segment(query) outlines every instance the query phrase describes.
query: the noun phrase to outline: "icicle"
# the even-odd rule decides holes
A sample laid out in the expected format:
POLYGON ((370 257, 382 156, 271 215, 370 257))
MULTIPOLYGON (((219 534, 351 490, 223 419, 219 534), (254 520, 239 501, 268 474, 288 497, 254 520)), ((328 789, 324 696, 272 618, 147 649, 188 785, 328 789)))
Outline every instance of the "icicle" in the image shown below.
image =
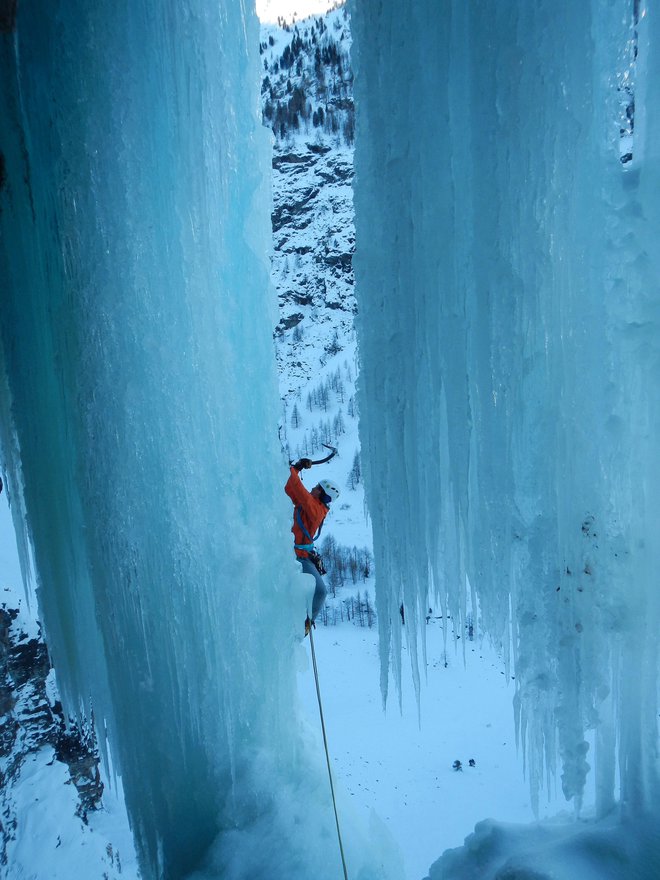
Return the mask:
MULTIPOLYGON (((660 623, 657 582, 658 450, 658 249, 652 244, 660 227, 657 74, 658 25, 654 11, 625 2, 581 4, 542 2, 533 5, 489 0, 473 3, 408 2, 391 9, 366 0, 353 10, 358 134, 356 149, 356 281, 361 368, 360 406, 365 484, 373 519, 382 636, 387 645, 402 582, 407 610, 420 606, 432 582, 460 634, 466 609, 465 573, 476 593, 483 627, 506 654, 513 638, 517 714, 534 799, 561 761, 563 792, 579 806, 590 765, 586 732, 612 718, 609 694, 617 693, 623 798, 638 810, 653 802, 657 703, 657 646, 649 632, 660 623), (634 75, 635 104, 632 160, 622 161, 621 144, 622 73, 631 63, 639 46, 634 75)), ((598 740, 600 808, 611 800, 614 737, 605 732, 598 740)), ((395 681, 402 672, 391 640, 395 681)), ((408 639, 415 665, 416 639, 408 639)))

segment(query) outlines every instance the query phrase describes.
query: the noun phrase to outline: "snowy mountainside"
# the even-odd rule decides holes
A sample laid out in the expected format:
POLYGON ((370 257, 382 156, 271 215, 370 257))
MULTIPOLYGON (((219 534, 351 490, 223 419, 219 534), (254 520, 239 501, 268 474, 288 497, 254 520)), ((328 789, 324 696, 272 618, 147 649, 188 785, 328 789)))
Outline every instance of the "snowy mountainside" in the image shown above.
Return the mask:
POLYGON ((354 241, 352 192, 354 123, 350 58, 350 32, 344 7, 322 16, 310 18, 290 27, 263 25, 261 49, 264 71, 262 102, 264 123, 273 129, 273 240, 272 275, 278 297, 280 319, 275 331, 283 398, 287 401, 306 384, 351 335, 356 306, 353 289, 352 257, 354 241))
POLYGON ((263 61, 262 103, 264 123, 273 130, 273 239, 272 278, 278 295, 279 320, 274 332, 283 410, 279 434, 288 457, 293 460, 303 456, 324 457, 324 444, 338 447, 339 455, 307 480, 328 477, 339 485, 343 495, 333 508, 320 544, 329 567, 330 589, 348 582, 363 588, 371 573, 371 532, 366 514, 360 471, 355 384, 357 376, 357 351, 353 324, 356 311, 352 258, 355 242, 352 193, 354 118, 349 18, 344 6, 321 16, 314 16, 292 24, 262 25, 260 50, 263 61))

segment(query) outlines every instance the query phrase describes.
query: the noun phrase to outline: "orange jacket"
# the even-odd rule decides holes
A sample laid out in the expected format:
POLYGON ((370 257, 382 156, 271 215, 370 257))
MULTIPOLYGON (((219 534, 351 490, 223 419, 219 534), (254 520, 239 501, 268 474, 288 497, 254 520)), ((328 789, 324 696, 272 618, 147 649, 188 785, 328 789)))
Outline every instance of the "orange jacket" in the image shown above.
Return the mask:
MULTIPOLYGON (((296 469, 291 466, 289 478, 285 486, 285 491, 292 501, 295 507, 299 508, 302 522, 312 539, 329 511, 329 508, 313 496, 304 486, 296 469)), ((295 544, 310 544, 309 540, 300 527, 294 512, 294 517, 292 529, 295 544)), ((300 558, 308 557, 308 552, 294 547, 296 555, 300 558)))

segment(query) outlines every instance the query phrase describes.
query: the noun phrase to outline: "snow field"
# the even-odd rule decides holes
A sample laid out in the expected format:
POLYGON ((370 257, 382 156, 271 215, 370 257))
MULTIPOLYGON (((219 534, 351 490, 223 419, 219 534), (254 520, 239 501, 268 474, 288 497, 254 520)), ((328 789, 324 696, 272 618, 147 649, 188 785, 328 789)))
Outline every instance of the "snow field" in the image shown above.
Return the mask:
MULTIPOLYGON (((524 777, 516 747, 512 705, 514 685, 506 680, 501 659, 484 642, 467 642, 465 666, 460 648, 456 652, 450 643, 445 655, 441 622, 433 619, 427 627, 428 661, 419 717, 410 675, 403 675, 402 713, 393 695, 384 713, 377 672, 379 663, 377 630, 345 624, 334 627, 318 626, 314 634, 322 697, 333 768, 342 799, 367 816, 374 810, 386 827, 400 852, 407 880, 421 880, 443 850, 461 845, 476 823, 489 815, 505 822, 529 823, 533 818, 528 781, 524 777), (451 765, 458 759, 464 768, 456 772, 451 765)), ((298 689, 309 724, 321 736, 311 661, 298 675, 298 689)), ((560 792, 541 804, 541 817, 552 816, 566 805, 560 792)))

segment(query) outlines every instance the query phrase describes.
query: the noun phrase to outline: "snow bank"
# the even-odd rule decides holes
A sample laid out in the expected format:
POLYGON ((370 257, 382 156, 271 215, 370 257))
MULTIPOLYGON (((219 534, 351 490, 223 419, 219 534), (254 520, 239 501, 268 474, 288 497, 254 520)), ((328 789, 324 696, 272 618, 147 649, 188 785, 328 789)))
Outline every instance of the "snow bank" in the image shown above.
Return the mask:
POLYGON ((588 880, 621 880, 624 876, 641 880, 656 880, 660 861, 660 835, 655 817, 641 817, 634 822, 620 821, 615 815, 599 821, 582 821, 558 820, 530 826, 503 824, 490 819, 480 822, 461 848, 446 851, 430 868, 427 880, 513 880, 588 880))

